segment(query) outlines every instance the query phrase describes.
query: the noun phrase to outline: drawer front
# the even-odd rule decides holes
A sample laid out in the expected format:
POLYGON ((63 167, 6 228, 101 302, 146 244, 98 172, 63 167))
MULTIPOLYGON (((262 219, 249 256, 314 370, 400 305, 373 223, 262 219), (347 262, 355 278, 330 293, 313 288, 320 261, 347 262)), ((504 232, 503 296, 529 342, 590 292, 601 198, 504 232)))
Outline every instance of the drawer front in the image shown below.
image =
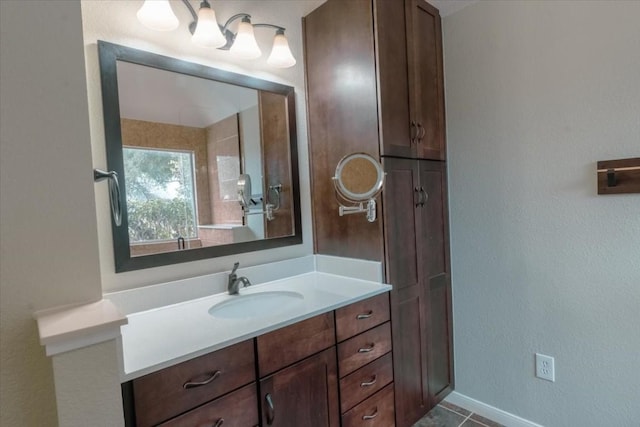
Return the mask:
POLYGON ((261 378, 280 369, 330 347, 335 344, 335 332, 333 312, 329 312, 274 331, 257 337, 258 358, 259 374, 261 378))
POLYGON ((393 382, 383 389, 349 411, 342 416, 342 427, 395 427, 394 400, 393 382))
POLYGON ((389 302, 388 292, 380 295, 360 301, 339 309, 335 311, 336 317, 336 332, 338 343, 385 322, 389 321, 390 317, 389 302))
POLYGON ((338 347, 339 369, 341 378, 392 350, 391 338, 390 323, 388 322, 352 338, 339 344, 338 347))
POLYGON ((357 404, 366 399, 393 381, 393 368, 392 353, 387 354, 357 370, 340 380, 341 402, 342 412, 345 412, 357 404))
POLYGON ((183 427, 187 426, 192 427, 244 427, 257 426, 259 423, 259 416, 257 406, 257 392, 255 383, 224 396, 173 419, 165 423, 160 424, 161 427, 183 427))
POLYGON ((133 390, 137 427, 155 425, 215 398, 230 391, 255 381, 255 364, 253 341, 249 340, 133 380, 133 390))

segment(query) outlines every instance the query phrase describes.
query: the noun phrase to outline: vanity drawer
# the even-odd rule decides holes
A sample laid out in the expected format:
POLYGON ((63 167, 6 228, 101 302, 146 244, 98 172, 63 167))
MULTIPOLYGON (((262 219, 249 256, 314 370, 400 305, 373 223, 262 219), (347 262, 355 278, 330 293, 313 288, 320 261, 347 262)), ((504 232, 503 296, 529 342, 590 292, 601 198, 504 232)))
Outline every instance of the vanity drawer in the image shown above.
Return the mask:
POLYGON ((255 381, 255 362, 253 340, 248 340, 220 350, 133 380, 133 392, 137 427, 155 425, 170 418, 209 401, 219 396, 249 383, 255 381))
POLYGON ((242 427, 257 426, 259 423, 259 416, 257 406, 257 392, 255 383, 224 396, 173 419, 161 424, 160 427, 182 427, 186 426, 193 427, 212 427, 216 426, 221 427, 242 427))
POLYGON ((335 345, 335 332, 333 312, 328 312, 257 337, 258 360, 259 374, 261 378, 318 352, 335 345))
POLYGON ((338 345, 339 370, 341 378, 370 362, 387 353, 392 350, 390 323, 388 322, 375 328, 347 340, 338 345))
POLYGON ((388 292, 380 295, 360 301, 339 309, 335 311, 336 319, 336 333, 338 342, 343 341, 362 332, 372 328, 382 323, 389 321, 390 317, 389 302, 388 292))
POLYGON ((383 389, 349 411, 342 416, 342 427, 395 427, 394 400, 393 382, 383 389))
POLYGON ((340 380, 341 404, 342 411, 344 412, 367 398, 393 381, 393 372, 392 353, 387 354, 355 371, 340 380))

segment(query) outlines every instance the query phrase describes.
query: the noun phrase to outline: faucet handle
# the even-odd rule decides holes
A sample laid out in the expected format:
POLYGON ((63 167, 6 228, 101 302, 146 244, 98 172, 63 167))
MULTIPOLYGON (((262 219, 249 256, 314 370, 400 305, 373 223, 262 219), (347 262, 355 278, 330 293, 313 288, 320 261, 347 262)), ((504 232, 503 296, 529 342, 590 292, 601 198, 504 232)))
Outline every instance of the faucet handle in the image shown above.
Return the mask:
POLYGON ((231 275, 234 275, 236 271, 239 267, 239 262, 235 262, 233 268, 232 273, 231 271, 231 275))

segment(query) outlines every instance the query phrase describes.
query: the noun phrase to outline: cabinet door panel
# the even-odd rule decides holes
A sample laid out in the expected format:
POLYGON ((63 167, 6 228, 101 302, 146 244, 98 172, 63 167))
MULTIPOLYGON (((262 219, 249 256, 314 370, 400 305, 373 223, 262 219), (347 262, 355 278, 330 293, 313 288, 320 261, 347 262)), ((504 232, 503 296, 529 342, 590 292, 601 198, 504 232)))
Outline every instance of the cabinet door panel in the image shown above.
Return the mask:
POLYGON ((438 10, 423 0, 406 0, 407 32, 407 41, 409 52, 409 71, 410 95, 412 110, 412 118, 421 126, 419 130, 420 136, 417 148, 419 158, 439 160, 445 160, 444 110, 444 87, 443 83, 441 22, 438 10))
POLYGON ((339 406, 337 384, 337 375, 335 346, 294 365, 284 369, 260 381, 263 426, 284 427, 339 427, 339 406))
POLYGON ((394 378, 395 390, 396 422, 398 426, 408 426, 412 425, 428 412, 427 355, 426 349, 425 308, 422 285, 415 285, 391 294, 393 339, 394 378))
POLYGON ((388 283, 392 283, 395 289, 400 289, 406 286, 411 286, 418 283, 418 265, 416 225, 418 221, 416 208, 418 181, 418 165, 416 161, 404 159, 383 158, 383 164, 386 175, 385 189, 383 193, 383 200, 384 230, 386 245, 385 257, 386 263, 386 278, 388 283))
POLYGON ((448 277, 445 273, 430 279, 428 295, 429 307, 429 342, 428 367, 429 373, 428 382, 429 394, 432 406, 436 405, 447 393, 452 381, 451 374, 451 360, 452 356, 450 342, 452 332, 450 328, 450 289, 448 285, 448 277))
POLYGON ((416 147, 411 140, 409 100, 408 61, 407 57, 405 25, 405 12, 399 1, 377 0, 374 3, 374 26, 376 40, 377 68, 379 90, 378 95, 378 104, 380 133, 380 152, 382 156, 411 157, 416 157, 416 147))
POLYGON ((419 210, 419 243, 418 254, 421 267, 420 276, 428 280, 432 277, 442 273, 448 273, 446 254, 448 250, 446 242, 447 229, 445 197, 446 171, 443 163, 422 161, 419 163, 420 173, 420 187, 423 191, 424 204, 419 210))
POLYGON ((420 245, 418 250, 421 268, 420 272, 421 282, 427 303, 426 313, 428 360, 428 383, 430 406, 435 406, 453 387, 452 347, 451 294, 449 267, 448 220, 446 170, 445 163, 434 161, 420 161, 420 184, 428 196, 419 216, 420 245))

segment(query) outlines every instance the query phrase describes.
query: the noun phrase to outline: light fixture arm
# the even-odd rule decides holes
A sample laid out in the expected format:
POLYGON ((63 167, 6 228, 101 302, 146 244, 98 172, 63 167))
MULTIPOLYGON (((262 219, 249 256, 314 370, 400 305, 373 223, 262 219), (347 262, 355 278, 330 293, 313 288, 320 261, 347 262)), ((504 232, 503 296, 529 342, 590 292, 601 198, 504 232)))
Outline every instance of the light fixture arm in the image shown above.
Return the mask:
MULTIPOLYGON (((195 29, 197 24, 198 16, 197 18, 197 13, 193 7, 190 3, 189 0, 182 0, 182 1, 189 11, 192 16, 193 21, 189 24, 189 30, 192 35, 195 31, 195 29)), ((209 5, 208 1, 204 0, 202 3, 209 5)))
POLYGON ((258 24, 253 24, 254 29, 255 28, 260 27, 272 28, 276 29, 278 34, 284 34, 285 28, 283 27, 272 24, 264 23, 256 23, 258 24))

